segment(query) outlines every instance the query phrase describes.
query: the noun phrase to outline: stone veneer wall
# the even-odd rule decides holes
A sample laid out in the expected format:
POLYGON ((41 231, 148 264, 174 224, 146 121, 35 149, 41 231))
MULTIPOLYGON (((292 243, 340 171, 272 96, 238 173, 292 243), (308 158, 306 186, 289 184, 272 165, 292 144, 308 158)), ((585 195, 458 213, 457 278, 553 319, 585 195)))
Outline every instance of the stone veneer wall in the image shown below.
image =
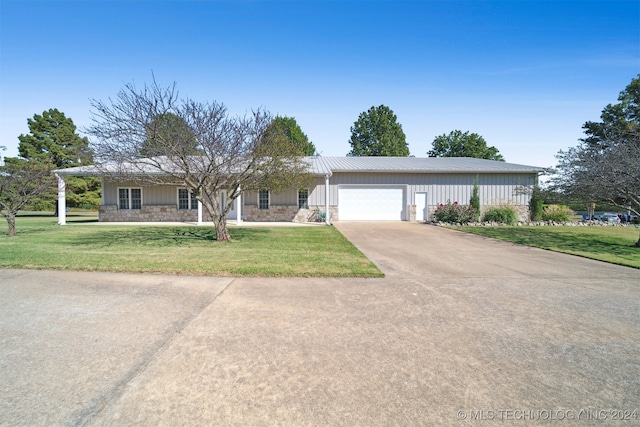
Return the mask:
MULTIPOLYGON (((270 206, 269 209, 260 209, 255 205, 244 206, 242 212, 243 221, 254 222, 318 222, 318 211, 324 211, 324 206, 311 206, 307 209, 299 209, 295 206, 270 206)), ((337 220, 337 206, 330 206, 330 220, 337 220)))
MULTIPOLYGON (((197 222, 197 210, 180 210, 174 205, 162 205, 156 206, 144 205, 139 209, 118 209, 118 205, 102 205, 99 209, 99 221, 104 222, 197 222)), ((299 209, 295 206, 272 206, 268 209, 262 210, 255 205, 243 206, 242 215, 244 221, 253 222, 318 222, 318 212, 324 212, 324 206, 311 206, 307 209, 299 209)), ((338 206, 330 206, 330 221, 338 221, 338 206)), ((203 210, 203 221, 212 221, 207 212, 203 210)))
MULTIPOLYGON (((117 205, 102 205, 99 209, 99 221, 104 222, 197 222, 197 210, 180 210, 174 205, 162 205, 158 206, 144 205, 139 209, 118 209, 117 205)), ((205 210, 203 211, 203 221, 212 221, 205 210)))

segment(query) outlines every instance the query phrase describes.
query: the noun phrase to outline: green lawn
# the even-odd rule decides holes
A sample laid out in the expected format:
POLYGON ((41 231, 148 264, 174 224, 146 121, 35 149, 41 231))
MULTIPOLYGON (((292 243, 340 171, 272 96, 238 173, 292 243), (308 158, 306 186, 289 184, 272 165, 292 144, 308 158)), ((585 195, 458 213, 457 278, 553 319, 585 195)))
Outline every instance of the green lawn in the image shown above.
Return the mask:
POLYGON ((384 277, 380 270, 333 227, 229 227, 232 243, 218 243, 215 239, 215 230, 209 226, 124 226, 98 225, 95 217, 69 214, 66 226, 57 226, 57 219, 51 216, 29 216, 17 218, 17 237, 8 238, 6 221, 0 229, 0 268, 59 269, 67 270, 162 273, 188 275, 237 276, 342 277, 384 277))
POLYGON ((640 268, 640 249, 632 247, 638 239, 639 227, 576 227, 532 227, 522 226, 520 227, 452 227, 454 229, 487 237, 499 239, 530 246, 594 259, 607 262, 636 268, 640 268))

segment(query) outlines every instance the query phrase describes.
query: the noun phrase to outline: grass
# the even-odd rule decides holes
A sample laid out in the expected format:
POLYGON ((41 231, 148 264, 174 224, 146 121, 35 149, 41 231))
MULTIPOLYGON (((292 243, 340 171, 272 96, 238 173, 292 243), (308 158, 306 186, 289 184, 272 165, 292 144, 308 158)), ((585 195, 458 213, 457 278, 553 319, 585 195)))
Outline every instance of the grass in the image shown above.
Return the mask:
POLYGON ((66 226, 57 226, 57 219, 51 216, 18 216, 17 221, 17 237, 8 238, 6 222, 0 229, 0 268, 15 268, 174 274, 183 275, 292 277, 384 277, 379 269, 333 227, 228 227, 233 240, 228 243, 217 243, 213 227, 173 226, 97 225, 95 216, 68 214, 66 226))
POLYGON ((640 268, 640 249, 633 246, 638 239, 639 227, 578 227, 574 226, 558 227, 452 227, 456 230, 525 245, 584 257, 607 262, 636 268, 640 268))

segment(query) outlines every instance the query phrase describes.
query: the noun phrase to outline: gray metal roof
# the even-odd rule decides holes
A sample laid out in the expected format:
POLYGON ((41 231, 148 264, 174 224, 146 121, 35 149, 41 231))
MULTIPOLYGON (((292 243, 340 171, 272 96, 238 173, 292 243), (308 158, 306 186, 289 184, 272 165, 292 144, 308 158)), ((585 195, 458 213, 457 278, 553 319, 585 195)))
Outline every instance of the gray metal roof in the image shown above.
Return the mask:
POLYGON ((366 172, 389 173, 536 173, 541 172, 545 168, 474 158, 437 158, 429 157, 425 158, 411 157, 309 157, 312 174, 325 175, 340 172, 366 172))
MULTIPOLYGON (((343 172, 349 172, 362 173, 366 172, 381 173, 518 173, 540 173, 546 168, 472 158, 446 158, 390 157, 335 157, 313 156, 305 158, 310 164, 310 173, 323 176, 343 172)), ((119 166, 115 165, 85 166, 55 170, 60 175, 66 176, 103 175, 107 171, 112 173, 119 170, 142 175, 159 173, 159 169, 149 164, 138 164, 134 167, 119 166)))

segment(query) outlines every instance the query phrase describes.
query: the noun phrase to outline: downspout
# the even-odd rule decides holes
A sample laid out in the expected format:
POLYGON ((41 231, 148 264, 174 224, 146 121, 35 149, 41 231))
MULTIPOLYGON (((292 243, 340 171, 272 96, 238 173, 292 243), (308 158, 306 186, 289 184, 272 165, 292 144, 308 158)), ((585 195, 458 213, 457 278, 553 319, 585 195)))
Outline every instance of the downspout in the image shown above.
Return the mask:
POLYGON ((328 174, 326 175, 325 176, 325 223, 326 225, 330 225, 329 203, 330 192, 329 185, 330 185, 329 181, 330 175, 328 174))
POLYGON ((197 225, 202 225, 203 221, 203 208, 201 200, 198 200, 197 213, 197 225))
POLYGON ((57 178, 58 190, 58 225, 66 225, 66 184, 62 176, 55 173, 55 177, 57 178))

